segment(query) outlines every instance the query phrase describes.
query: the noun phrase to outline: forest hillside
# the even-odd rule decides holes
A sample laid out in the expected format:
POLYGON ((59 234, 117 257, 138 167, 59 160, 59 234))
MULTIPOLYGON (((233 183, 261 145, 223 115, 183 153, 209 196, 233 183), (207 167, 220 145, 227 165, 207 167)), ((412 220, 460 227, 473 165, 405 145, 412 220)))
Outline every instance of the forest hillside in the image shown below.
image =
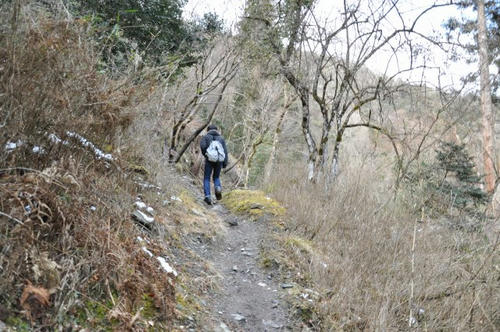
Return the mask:
POLYGON ((500 329, 500 234, 495 113, 498 109, 498 75, 483 72, 486 67, 498 70, 499 4, 495 1, 435 2, 408 19, 404 10, 412 1, 344 1, 344 6, 325 20, 317 11, 318 1, 293 0, 281 1, 264 0, 246 1, 238 26, 230 31, 216 12, 190 19, 182 16, 184 1, 171 0, 135 1, 8 0, 0 3, 0 331, 338 331, 447 330, 496 331, 500 329), (203 195, 204 160, 199 145, 210 124, 216 125, 228 144, 229 162, 221 174, 223 198, 208 206, 203 195), (461 87, 442 86, 426 80, 420 60, 431 53, 434 46, 454 55, 490 61, 463 79, 461 87), (481 23, 452 20, 443 23, 449 34, 441 39, 418 32, 418 19, 446 5, 462 7, 483 15, 490 44, 481 46, 487 57, 479 57, 480 44, 462 45, 454 39, 458 35, 481 35, 481 23), (384 69, 403 51, 415 61, 396 72, 369 69, 368 63, 381 52, 390 51, 384 69), (404 75, 414 71, 418 80, 404 75))

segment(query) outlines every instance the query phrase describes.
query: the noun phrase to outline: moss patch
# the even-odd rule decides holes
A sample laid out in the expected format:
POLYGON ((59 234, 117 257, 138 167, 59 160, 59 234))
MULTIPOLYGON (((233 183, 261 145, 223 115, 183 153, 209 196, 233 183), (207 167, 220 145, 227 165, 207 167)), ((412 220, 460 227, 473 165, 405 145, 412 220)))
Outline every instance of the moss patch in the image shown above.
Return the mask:
POLYGON ((29 322, 25 321, 23 318, 14 316, 10 316, 5 320, 6 325, 12 328, 12 331, 18 331, 22 332, 26 331, 31 331, 31 328, 29 322))
POLYGON ((308 255, 312 256, 316 253, 311 242, 307 240, 300 237, 294 236, 290 236, 286 238, 285 242, 286 246, 290 248, 291 249, 297 249, 301 252, 308 255))
POLYGON ((222 201, 226 207, 235 213, 239 214, 250 215, 256 219, 264 215, 270 215, 275 217, 284 215, 285 209, 281 204, 269 197, 263 191, 245 190, 234 190, 226 194, 225 194, 222 201))

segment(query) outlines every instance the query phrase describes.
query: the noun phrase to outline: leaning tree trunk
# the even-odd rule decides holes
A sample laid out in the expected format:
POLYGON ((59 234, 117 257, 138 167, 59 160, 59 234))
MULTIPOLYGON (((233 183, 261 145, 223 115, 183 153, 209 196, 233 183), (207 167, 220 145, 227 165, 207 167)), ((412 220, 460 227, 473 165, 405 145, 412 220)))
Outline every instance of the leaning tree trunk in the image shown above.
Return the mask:
POLYGON ((249 178, 250 173, 252 166, 252 162, 255 155, 257 151, 258 146, 262 144, 263 142, 264 137, 266 133, 262 133, 256 138, 252 144, 251 149, 251 151, 246 161, 246 163, 245 167, 246 171, 244 183, 244 188, 248 188, 249 178))
POLYGON ((278 143, 279 142, 279 138, 281 131, 281 126, 284 118, 288 110, 287 108, 284 108, 282 113, 281 114, 275 129, 273 137, 273 141, 269 158, 267 162, 265 167, 264 178, 264 183, 268 183, 269 179, 270 179, 272 170, 274 166, 274 162, 278 143))
MULTIPOLYGON (((265 167, 264 178, 264 183, 268 183, 269 179, 270 179, 272 170, 274 166, 274 162, 276 154, 277 146, 279 141, 279 137, 281 132, 281 128, 285 117, 290 107, 296 99, 297 96, 293 97, 287 102, 283 105, 283 109, 278 119, 274 132, 272 145, 270 155, 265 167)), ((285 101, 288 99, 287 96, 286 89, 284 89, 285 101)))
POLYGON ((489 65, 487 43, 487 37, 484 0, 477 0, 478 28, 478 36, 480 75, 480 88, 481 100, 482 122, 483 152, 483 159, 486 187, 487 193, 493 193, 496 179, 494 162, 495 158, 494 153, 494 147, 495 145, 493 132, 494 124, 494 115, 492 111, 491 90, 489 79, 489 65))

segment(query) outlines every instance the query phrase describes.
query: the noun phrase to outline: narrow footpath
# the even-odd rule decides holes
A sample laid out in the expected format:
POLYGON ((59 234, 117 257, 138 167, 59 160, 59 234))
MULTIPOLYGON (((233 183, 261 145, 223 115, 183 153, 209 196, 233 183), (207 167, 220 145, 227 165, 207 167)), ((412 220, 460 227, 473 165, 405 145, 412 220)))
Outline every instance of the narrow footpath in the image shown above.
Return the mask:
POLYGON ((210 208, 218 213, 227 228, 227 235, 222 239, 198 248, 198 254, 208 261, 211 262, 222 278, 220 291, 213 295, 210 301, 214 325, 218 331, 292 331, 292 324, 288 317, 287 305, 284 299, 285 295, 284 285, 280 284, 277 276, 272 272, 262 268, 259 263, 259 253, 270 227, 266 222, 257 222, 234 216, 221 205, 217 204, 210 208))

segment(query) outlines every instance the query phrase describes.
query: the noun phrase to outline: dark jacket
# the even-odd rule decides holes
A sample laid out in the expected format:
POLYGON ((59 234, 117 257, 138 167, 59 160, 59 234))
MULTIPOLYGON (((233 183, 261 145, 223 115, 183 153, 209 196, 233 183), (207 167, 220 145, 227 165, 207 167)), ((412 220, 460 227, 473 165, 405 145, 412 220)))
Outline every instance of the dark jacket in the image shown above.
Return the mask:
POLYGON ((223 165, 224 169, 227 166, 228 162, 228 154, 225 141, 223 137, 220 134, 220 133, 215 130, 210 130, 201 140, 200 145, 201 151, 206 160, 207 160, 206 154, 206 150, 207 150, 212 140, 216 140, 220 142, 223 147, 225 155, 225 160, 223 161, 223 165))

